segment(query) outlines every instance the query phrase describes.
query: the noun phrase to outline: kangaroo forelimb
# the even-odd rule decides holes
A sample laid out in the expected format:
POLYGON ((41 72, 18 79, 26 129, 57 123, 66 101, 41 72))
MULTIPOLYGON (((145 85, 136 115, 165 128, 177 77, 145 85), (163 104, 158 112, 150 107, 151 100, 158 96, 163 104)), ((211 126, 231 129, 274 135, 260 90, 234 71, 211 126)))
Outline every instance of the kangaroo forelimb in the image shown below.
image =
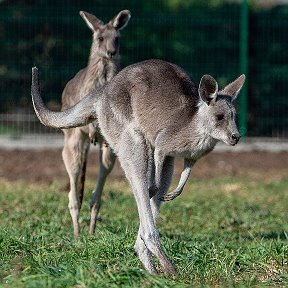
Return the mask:
POLYGON ((173 191, 168 193, 159 199, 162 201, 169 201, 174 199, 180 195, 181 194, 188 179, 193 165, 194 165, 195 161, 190 159, 185 159, 184 162, 184 168, 181 174, 180 180, 178 185, 176 189, 173 191))

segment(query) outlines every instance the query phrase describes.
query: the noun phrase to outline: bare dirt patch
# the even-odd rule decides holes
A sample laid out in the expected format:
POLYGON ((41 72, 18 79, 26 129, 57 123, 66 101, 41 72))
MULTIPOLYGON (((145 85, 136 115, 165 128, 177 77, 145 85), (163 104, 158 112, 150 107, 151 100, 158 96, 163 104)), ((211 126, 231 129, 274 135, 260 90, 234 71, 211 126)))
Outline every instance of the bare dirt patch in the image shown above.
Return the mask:
MULTIPOLYGON (((247 177, 266 182, 281 179, 288 176, 288 152, 271 153, 267 152, 213 152, 199 160, 196 164, 192 171, 192 177, 200 179, 208 179, 212 177, 231 176, 236 176, 247 177)), ((7 181, 15 181, 19 180, 31 182, 46 183, 51 183, 57 180, 68 182, 68 177, 62 160, 60 148, 53 150, 45 150, 41 151, 29 150, 0 150, 0 179, 7 181)), ((98 155, 97 151, 91 151, 89 157, 87 171, 87 177, 92 179, 96 178, 98 171, 98 155)), ((124 174, 118 162, 117 161, 110 177, 118 179, 123 178, 124 174)), ((176 162, 175 175, 180 174, 183 161, 177 158, 176 162)))

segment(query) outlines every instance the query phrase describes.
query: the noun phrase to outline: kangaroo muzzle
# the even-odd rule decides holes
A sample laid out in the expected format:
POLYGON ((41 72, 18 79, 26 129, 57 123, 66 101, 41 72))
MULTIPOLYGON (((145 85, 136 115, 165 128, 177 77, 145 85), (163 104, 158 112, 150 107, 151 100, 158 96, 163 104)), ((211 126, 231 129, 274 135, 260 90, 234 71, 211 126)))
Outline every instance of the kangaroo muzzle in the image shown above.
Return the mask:
POLYGON ((230 143, 232 146, 236 145, 239 141, 241 137, 241 134, 240 136, 239 132, 235 133, 232 133, 230 137, 230 143))

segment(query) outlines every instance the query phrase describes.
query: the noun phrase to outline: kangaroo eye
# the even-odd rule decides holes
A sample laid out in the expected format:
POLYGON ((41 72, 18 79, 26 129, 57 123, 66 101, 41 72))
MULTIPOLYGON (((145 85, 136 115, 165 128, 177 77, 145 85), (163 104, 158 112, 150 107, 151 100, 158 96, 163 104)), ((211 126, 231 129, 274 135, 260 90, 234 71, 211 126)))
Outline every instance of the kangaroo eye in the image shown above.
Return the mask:
POLYGON ((216 115, 217 122, 218 121, 220 121, 224 119, 224 114, 220 114, 216 115))
POLYGON ((98 39, 101 43, 104 39, 102 36, 99 36, 98 39))

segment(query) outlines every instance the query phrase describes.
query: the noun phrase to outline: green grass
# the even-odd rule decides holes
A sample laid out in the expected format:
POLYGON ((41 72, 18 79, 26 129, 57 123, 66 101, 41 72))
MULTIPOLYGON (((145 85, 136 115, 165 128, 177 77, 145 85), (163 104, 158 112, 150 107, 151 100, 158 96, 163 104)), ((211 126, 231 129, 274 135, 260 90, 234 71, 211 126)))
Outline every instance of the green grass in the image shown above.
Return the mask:
POLYGON ((15 137, 22 134, 20 132, 19 129, 11 127, 10 127, 3 125, 0 124, 0 135, 6 135, 15 136, 15 137))
MULTIPOLYGON (((66 193, 58 192, 62 184, 40 185, 1 182, 0 207, 0 287, 156 287, 255 287, 288 286, 288 178, 263 184, 249 179, 231 178, 222 178, 203 181, 191 179, 182 196, 171 202, 165 203, 162 207, 158 226, 161 234, 161 240, 165 250, 177 266, 179 273, 178 277, 158 276, 151 276, 144 271, 133 251, 133 247, 138 227, 138 216, 134 200, 126 182, 108 182, 106 188, 96 236, 88 236, 88 201, 89 195, 85 195, 85 202, 81 216, 82 234, 78 241, 74 241, 72 235, 72 227, 68 210, 66 193)), ((87 190, 92 189, 93 183, 89 181, 87 190)))

